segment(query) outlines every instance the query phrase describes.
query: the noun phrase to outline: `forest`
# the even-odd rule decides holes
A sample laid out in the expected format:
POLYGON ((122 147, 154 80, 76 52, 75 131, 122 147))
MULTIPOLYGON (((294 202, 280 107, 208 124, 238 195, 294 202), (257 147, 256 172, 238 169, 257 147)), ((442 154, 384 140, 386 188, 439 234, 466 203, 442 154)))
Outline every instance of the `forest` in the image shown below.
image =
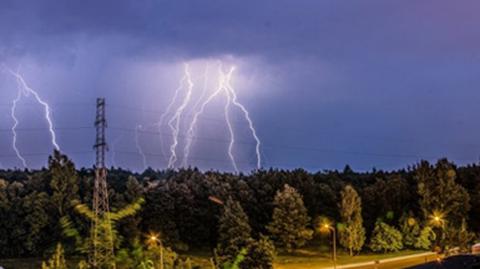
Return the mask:
MULTIPOLYGON (((273 169, 258 170, 243 174, 235 174, 216 171, 200 171, 195 168, 175 170, 160 170, 148 169, 141 174, 113 167, 107 171, 111 212, 128 212, 115 224, 117 237, 115 247, 118 258, 133 264, 142 262, 134 251, 154 233, 171 253, 186 253, 196 250, 209 251, 216 263, 225 264, 243 255, 242 268, 270 268, 275 253, 293 252, 315 241, 322 227, 329 225, 338 230, 337 242, 349 255, 357 255, 363 252, 387 252, 405 249, 436 249, 443 250, 455 247, 465 251, 475 242, 480 232, 480 166, 475 164, 459 167, 445 158, 433 163, 422 161, 399 171, 374 170, 366 172, 355 172, 348 165, 341 171, 328 171, 310 172, 302 169, 290 170, 273 169)), ((0 258, 41 257, 47 259, 61 242, 66 257, 82 257, 80 238, 89 232, 90 221, 80 213, 91 207, 94 175, 94 168, 77 168, 67 156, 55 151, 49 159, 47 167, 39 170, 0 170, 0 258)))

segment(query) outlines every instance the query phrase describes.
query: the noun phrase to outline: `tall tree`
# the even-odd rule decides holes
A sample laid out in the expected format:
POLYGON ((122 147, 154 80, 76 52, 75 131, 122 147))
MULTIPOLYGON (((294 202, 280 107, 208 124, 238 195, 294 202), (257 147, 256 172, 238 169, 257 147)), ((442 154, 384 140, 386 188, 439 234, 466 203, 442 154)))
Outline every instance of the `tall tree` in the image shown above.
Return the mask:
POLYGON ((217 253, 220 259, 220 264, 224 264, 233 261, 238 254, 243 250, 246 250, 252 242, 251 231, 247 216, 239 203, 230 198, 229 198, 224 206, 224 211, 219 222, 217 253))
POLYGON ((427 221, 434 212, 440 212, 449 223, 456 225, 461 225, 463 219, 467 214, 470 209, 470 198, 468 193, 463 187, 456 183, 456 173, 455 166, 446 159, 441 159, 437 163, 434 169, 428 162, 423 161, 416 167, 415 172, 420 199, 419 203, 424 216, 427 221))
MULTIPOLYGON (((141 214, 136 214, 123 219, 119 224, 119 231, 125 238, 129 243, 133 244, 136 238, 140 238, 142 235, 140 228, 141 218, 141 214)), ((130 176, 126 183, 126 188, 122 196, 123 203, 122 203, 120 208, 126 206, 131 203, 137 201, 142 198, 143 200, 143 189, 141 184, 137 181, 135 177, 130 176)))
POLYGON ((74 164, 67 156, 62 154, 57 150, 55 150, 52 156, 49 157, 49 174, 51 178, 50 185, 52 192, 51 200, 55 207, 56 207, 58 216, 62 217, 66 215, 68 210, 72 208, 72 200, 78 200, 79 180, 74 164))
POLYGON ((365 230, 363 226, 362 211, 362 204, 361 199, 355 189, 351 185, 347 185, 341 193, 341 198, 340 211, 342 222, 339 231, 340 244, 349 250, 350 256, 354 256, 354 252, 357 252, 361 250, 365 242, 365 230))
POLYGON ((302 197, 295 189, 286 184, 285 184, 284 189, 276 194, 274 201, 274 207, 272 222, 267 227, 267 228, 278 247, 283 248, 288 252, 292 252, 293 250, 303 246, 306 242, 312 238, 313 232, 311 229, 307 228, 311 220, 304 205, 302 197))

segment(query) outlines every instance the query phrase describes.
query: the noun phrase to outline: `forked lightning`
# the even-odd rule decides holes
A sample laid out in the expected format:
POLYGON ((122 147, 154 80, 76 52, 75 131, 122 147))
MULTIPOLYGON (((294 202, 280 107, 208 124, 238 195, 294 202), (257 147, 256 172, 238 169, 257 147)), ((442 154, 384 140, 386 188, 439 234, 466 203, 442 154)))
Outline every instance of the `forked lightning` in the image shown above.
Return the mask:
POLYGON ((17 156, 22 163, 23 167, 27 167, 27 163, 17 146, 18 139, 17 138, 17 128, 19 124, 19 121, 16 115, 17 106, 19 101, 24 97, 29 97, 31 94, 37 102, 44 108, 44 116, 46 121, 48 125, 48 129, 51 137, 51 143, 56 150, 60 150, 60 147, 57 142, 53 122, 51 116, 51 109, 48 103, 41 98, 37 91, 33 89, 28 85, 23 77, 17 72, 15 72, 9 68, 4 66, 7 71, 16 78, 18 91, 16 98, 12 101, 11 114, 14 123, 11 129, 13 137, 13 142, 12 146, 17 156))

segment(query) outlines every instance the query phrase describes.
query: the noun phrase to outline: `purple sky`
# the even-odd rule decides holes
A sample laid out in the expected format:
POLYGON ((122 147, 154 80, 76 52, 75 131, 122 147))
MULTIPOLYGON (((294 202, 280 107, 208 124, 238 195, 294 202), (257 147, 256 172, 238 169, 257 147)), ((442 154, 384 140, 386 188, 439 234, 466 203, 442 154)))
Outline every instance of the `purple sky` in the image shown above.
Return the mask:
MULTIPOLYGON (((107 97, 109 129, 108 136, 111 147, 109 162, 135 170, 143 169, 142 159, 136 148, 133 130, 137 124, 148 126, 158 121, 173 95, 182 76, 183 63, 190 63, 198 86, 206 64, 222 60, 226 66, 237 65, 234 82, 239 99, 248 109, 262 141, 263 166, 267 167, 319 169, 341 169, 347 162, 355 170, 403 168, 421 159, 433 160, 445 156, 460 164, 477 162, 480 154, 480 2, 476 0, 454 1, 447 0, 345 1, 332 0, 258 1, 193 0, 157 1, 138 0, 36 1, 2 0, 0 4, 0 62, 21 73, 32 88, 51 104, 59 145, 81 166, 93 165, 94 119, 94 103, 97 96, 107 97)), ((228 134, 222 112, 223 100, 216 100, 200 120, 190 164, 206 169, 232 170, 227 154, 228 134)), ((20 101, 18 110, 19 124, 18 146, 32 168, 44 165, 52 148, 41 109, 31 97, 20 101)), ((16 81, 8 72, 0 70, 0 163, 5 167, 21 166, 12 148, 10 105, 17 93, 16 81)), ((247 171, 255 167, 255 142, 249 134, 246 123, 238 112, 232 113, 237 140, 234 149, 241 170, 247 171)), ((156 128, 147 130, 139 135, 140 146, 147 155, 147 164, 155 168, 166 167, 156 128)))

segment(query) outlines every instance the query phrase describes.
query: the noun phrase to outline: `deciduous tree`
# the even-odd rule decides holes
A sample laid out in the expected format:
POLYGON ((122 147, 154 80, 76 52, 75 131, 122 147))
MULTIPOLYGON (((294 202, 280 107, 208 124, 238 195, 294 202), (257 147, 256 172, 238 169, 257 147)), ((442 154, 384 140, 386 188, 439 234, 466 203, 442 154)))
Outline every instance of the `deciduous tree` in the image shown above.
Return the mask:
POLYGON ((377 221, 375 228, 372 234, 372 237, 370 243, 370 247, 373 251, 378 252, 400 251, 403 247, 402 236, 401 232, 394 228, 394 227, 387 224, 381 221, 377 221))
POLYGON ((339 237, 341 245, 348 249, 351 256, 353 256, 355 252, 357 252, 361 250, 365 242, 366 237, 365 234, 365 230, 363 226, 362 211, 362 204, 361 199, 355 189, 351 185, 347 185, 341 193, 340 213, 342 221, 339 231, 339 237))

